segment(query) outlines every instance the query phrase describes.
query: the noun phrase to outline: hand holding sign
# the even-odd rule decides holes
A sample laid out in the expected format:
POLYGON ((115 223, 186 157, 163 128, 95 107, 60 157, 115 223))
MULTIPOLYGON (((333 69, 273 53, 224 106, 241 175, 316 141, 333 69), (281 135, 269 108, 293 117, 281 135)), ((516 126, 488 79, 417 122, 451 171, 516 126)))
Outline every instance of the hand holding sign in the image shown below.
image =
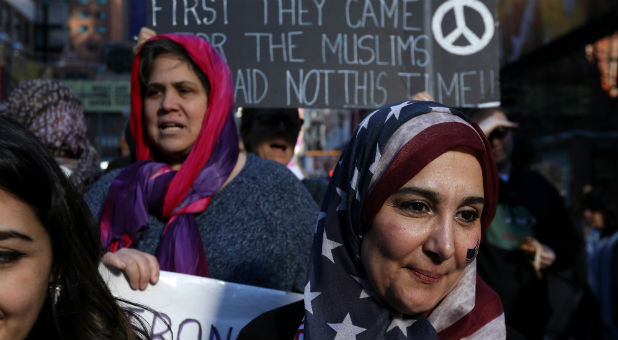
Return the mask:
POLYGON ((107 252, 102 259, 103 264, 113 267, 122 271, 126 274, 132 289, 138 289, 143 290, 147 288, 148 283, 154 284, 158 283, 160 270, 158 260, 153 255, 130 248, 122 248, 115 252, 107 252))
POLYGON ((142 27, 137 37, 136 45, 133 48, 133 49, 134 54, 138 54, 137 53, 145 41, 152 37, 156 35, 155 31, 147 27, 142 27))

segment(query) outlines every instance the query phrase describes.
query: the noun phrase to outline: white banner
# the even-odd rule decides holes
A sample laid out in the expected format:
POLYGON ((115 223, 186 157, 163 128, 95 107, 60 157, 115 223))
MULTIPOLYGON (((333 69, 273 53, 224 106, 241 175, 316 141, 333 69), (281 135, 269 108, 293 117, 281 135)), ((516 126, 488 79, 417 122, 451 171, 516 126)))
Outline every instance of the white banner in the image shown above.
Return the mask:
POLYGON ((120 272, 100 265, 99 270, 114 296, 149 307, 162 314, 156 315, 142 308, 129 306, 148 323, 153 339, 235 339, 242 328, 253 319, 264 312, 303 299, 302 294, 269 289, 183 274, 161 271, 159 281, 156 285, 151 285, 144 291, 132 290, 124 275, 120 272), (167 328, 166 321, 171 327, 167 328))

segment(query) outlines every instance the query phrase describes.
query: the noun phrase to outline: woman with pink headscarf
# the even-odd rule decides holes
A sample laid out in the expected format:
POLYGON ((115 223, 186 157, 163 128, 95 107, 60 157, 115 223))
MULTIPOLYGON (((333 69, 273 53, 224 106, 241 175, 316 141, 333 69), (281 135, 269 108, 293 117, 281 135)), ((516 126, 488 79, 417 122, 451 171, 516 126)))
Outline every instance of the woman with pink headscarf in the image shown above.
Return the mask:
POLYGON ((284 290, 302 290, 310 248, 310 240, 317 209, 310 196, 296 179, 285 167, 239 151, 237 133, 233 118, 233 86, 230 70, 220 54, 203 39, 190 35, 167 34, 155 36, 146 41, 135 56, 131 82, 131 130, 136 149, 137 162, 129 167, 106 174, 85 197, 92 210, 99 217, 105 264, 124 270, 133 288, 144 289, 158 280, 159 269, 284 290))

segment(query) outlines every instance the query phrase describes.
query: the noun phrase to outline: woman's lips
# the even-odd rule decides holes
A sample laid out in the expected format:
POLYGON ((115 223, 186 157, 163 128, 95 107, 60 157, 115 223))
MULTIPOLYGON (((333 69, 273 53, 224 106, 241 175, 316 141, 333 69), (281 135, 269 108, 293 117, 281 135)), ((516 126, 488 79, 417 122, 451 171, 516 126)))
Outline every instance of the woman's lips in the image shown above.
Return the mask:
POLYGON ((438 283, 436 282, 440 281, 443 276, 443 275, 438 273, 426 271, 418 269, 412 267, 408 267, 408 268, 413 276, 422 283, 431 284, 438 283))
POLYGON ((163 123, 159 124, 159 129, 162 133, 167 134, 173 134, 181 130, 183 127, 182 125, 174 123, 163 123))

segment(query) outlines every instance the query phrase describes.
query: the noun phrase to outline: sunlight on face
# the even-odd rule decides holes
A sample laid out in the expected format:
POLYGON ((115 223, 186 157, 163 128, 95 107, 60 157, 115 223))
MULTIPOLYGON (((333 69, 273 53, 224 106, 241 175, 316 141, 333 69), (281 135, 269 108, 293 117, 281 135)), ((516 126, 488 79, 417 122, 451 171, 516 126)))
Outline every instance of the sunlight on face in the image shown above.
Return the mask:
POLYGON ((448 151, 432 161, 415 176, 386 200, 363 239, 361 258, 372 285, 383 300, 401 313, 414 314, 431 310, 453 289, 462 276, 467 265, 466 258, 469 249, 474 249, 480 241, 481 233, 480 217, 484 206, 483 178, 480 164, 474 156, 460 151, 448 151))
POLYGON ((0 254, 0 339, 22 339, 26 337, 37 319, 47 295, 47 288, 51 279, 52 257, 52 249, 49 235, 41 224, 32 208, 12 194, 0 189, 0 254))
POLYGON ((173 168, 178 169, 190 151, 201 130, 208 103, 207 93, 203 85, 189 63, 180 57, 170 53, 160 54, 154 61, 150 77, 147 83, 144 98, 144 121, 146 131, 152 145, 162 153, 173 168))

